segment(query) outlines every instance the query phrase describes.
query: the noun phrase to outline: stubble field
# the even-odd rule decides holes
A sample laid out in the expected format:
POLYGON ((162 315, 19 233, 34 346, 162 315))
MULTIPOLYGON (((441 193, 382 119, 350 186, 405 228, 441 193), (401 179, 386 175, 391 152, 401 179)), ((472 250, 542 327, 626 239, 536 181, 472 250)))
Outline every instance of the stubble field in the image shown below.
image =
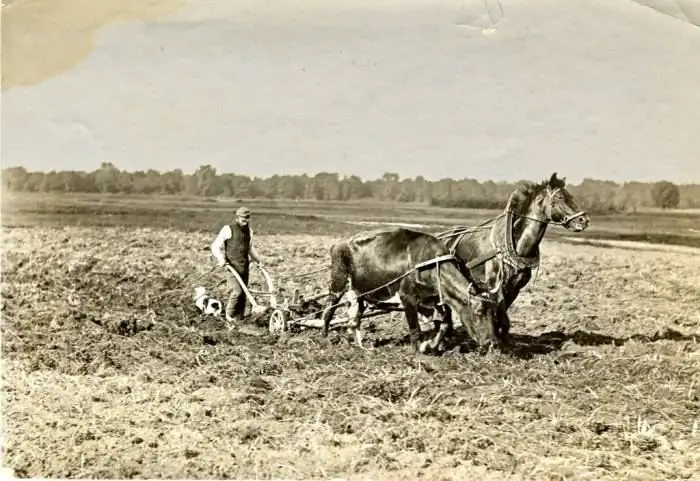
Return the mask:
MULTIPOLYGON (((197 315, 192 300, 193 281, 210 269, 207 247, 217 230, 187 232, 174 228, 70 226, 64 227, 23 226, 3 229, 2 325, 4 464, 23 477, 181 478, 408 479, 651 480, 700 478, 700 255, 690 253, 641 251, 566 244, 544 239, 541 270, 510 311, 517 345, 508 351, 473 352, 458 344, 440 357, 412 354, 406 339, 407 327, 402 315, 364 321, 371 350, 359 349, 339 330, 323 341, 315 329, 275 338, 254 324, 240 331, 227 331, 223 324, 197 315)), ((275 235, 263 228, 257 242, 271 272, 281 284, 297 282, 308 289, 326 284, 324 273, 302 280, 292 276, 328 266, 327 248, 336 236, 313 233, 275 235)), ((216 273, 196 281, 223 298, 216 273)), ((262 276, 253 270, 253 282, 259 285, 262 276)))

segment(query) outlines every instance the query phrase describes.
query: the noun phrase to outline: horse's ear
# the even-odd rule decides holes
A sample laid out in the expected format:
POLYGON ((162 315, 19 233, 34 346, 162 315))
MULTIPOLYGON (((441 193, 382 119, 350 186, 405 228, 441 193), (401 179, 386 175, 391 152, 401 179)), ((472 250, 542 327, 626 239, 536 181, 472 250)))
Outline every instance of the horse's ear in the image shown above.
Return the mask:
POLYGON ((556 188, 557 187, 564 187, 566 183, 566 179, 565 177, 559 178, 558 177, 556 172, 554 172, 550 178, 548 183, 550 187, 556 188))

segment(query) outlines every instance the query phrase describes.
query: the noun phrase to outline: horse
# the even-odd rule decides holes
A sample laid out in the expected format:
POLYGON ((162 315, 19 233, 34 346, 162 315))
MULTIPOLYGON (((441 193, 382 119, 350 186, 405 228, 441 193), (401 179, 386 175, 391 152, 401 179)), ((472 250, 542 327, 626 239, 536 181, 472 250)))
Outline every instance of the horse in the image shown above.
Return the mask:
POLYGON ((458 227, 435 234, 448 246, 451 253, 465 265, 475 279, 488 285, 496 284, 502 288, 502 299, 497 311, 497 334, 503 343, 508 343, 511 323, 507 311, 531 279, 533 270, 539 267, 540 259, 539 247, 549 225, 557 225, 577 233, 584 231, 590 225, 590 218, 566 188, 566 178, 558 178, 556 171, 549 179, 538 183, 529 183, 511 193, 504 212, 497 217, 477 227, 458 227))
POLYGON ((496 297, 500 292, 499 286, 489 290, 484 284, 474 281, 449 252, 447 246, 431 234, 405 228, 386 228, 360 232, 336 242, 329 249, 331 261, 329 285, 329 293, 323 315, 322 337, 327 337, 330 322, 342 296, 348 292, 350 301, 348 329, 353 332, 358 346, 363 348, 360 321, 368 303, 377 306, 388 303, 399 303, 403 308, 409 328, 412 349, 424 353, 441 347, 444 336, 452 327, 452 315, 456 316, 472 338, 481 345, 498 343, 496 332, 496 309, 500 301, 496 297), (423 342, 417 346, 422 337, 417 315, 427 316, 439 312, 443 320, 433 340, 423 342))

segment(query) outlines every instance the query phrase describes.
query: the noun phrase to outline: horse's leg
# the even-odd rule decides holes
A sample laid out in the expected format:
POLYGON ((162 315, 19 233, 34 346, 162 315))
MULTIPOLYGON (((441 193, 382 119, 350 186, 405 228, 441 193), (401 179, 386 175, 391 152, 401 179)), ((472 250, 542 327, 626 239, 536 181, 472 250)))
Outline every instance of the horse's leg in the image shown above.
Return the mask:
POLYGON ((433 339, 424 341, 420 345, 419 351, 424 354, 428 352, 437 351, 444 351, 444 338, 452 329, 451 312, 447 309, 443 311, 442 322, 439 322, 439 326, 433 339))
POLYGON ((504 300, 505 308, 509 309, 510 307, 517 298, 522 289, 528 284, 531 278, 531 269, 526 269, 528 270, 521 271, 513 282, 509 289, 504 294, 504 300))
POLYGON ((442 314, 439 307, 435 307, 432 312, 432 320, 434 328, 436 332, 440 329, 441 324, 442 314))
POLYGON ((510 321, 507 315, 507 301, 515 284, 513 281, 518 279, 508 279, 509 274, 508 269, 505 265, 502 260, 498 260, 494 259, 485 265, 485 278, 489 285, 493 285, 501 280, 501 291, 503 295, 503 299, 499 303, 497 309, 494 329, 496 334, 501 342, 505 342, 510 328, 510 321), (506 268, 506 272, 502 271, 506 268))
POLYGON ((421 341, 423 337, 423 332, 421 326, 421 322, 432 322, 435 330, 439 329, 440 321, 435 314, 434 310, 418 304, 416 308, 417 310, 418 322, 420 338, 421 341))
POLYGON ((436 306, 432 312, 432 319, 436 336, 445 322, 447 324, 445 333, 439 344, 438 348, 440 351, 444 350, 444 339, 452 335, 454 330, 454 328, 450 309, 446 305, 436 306))
POLYGON ((504 302, 499 304, 496 316, 496 321, 495 332, 500 342, 508 343, 510 339, 509 330, 510 332, 511 323, 507 311, 506 303, 504 302))
POLYGON ((349 320, 348 327, 349 332, 354 335, 358 347, 363 348, 362 341, 363 335, 360 326, 362 316, 365 310, 366 304, 364 300, 358 296, 355 291, 350 291, 351 301, 347 312, 349 320))
POLYGON ((338 307, 340 307, 339 302, 348 287, 348 280, 344 272, 334 271, 331 277, 331 281, 329 287, 329 293, 322 316, 323 323, 322 332, 322 337, 327 337, 330 323, 338 307))
POLYGON ((418 319, 418 304, 412 297, 404 294, 400 294, 401 301, 404 308, 404 313, 406 317, 409 328, 411 346, 414 352, 418 352, 419 347, 419 343, 421 339, 421 331, 418 319))
POLYGON ((454 331, 454 327, 451 308, 443 306, 443 312, 442 325, 446 326, 444 334, 440 339, 438 345, 438 351, 444 351, 445 349, 444 339, 452 335, 454 331))
POLYGON ((323 323, 322 330, 322 337, 327 337, 329 329, 330 323, 335 313, 339 306, 338 303, 341 298, 343 293, 336 293, 330 292, 327 298, 326 306, 323 311, 322 318, 323 323))
POLYGON ((531 277, 531 271, 528 269, 520 272, 512 282, 508 286, 504 286, 504 296, 503 301, 499 306, 497 313, 497 320, 496 333, 501 343, 509 343, 511 339, 509 334, 511 326, 511 321, 507 312, 510 307, 517 298, 521 290, 529 281, 531 277))
POLYGON ((329 251, 330 257, 330 277, 328 286, 329 296, 322 317, 323 323, 322 336, 327 338, 330 323, 338 307, 340 299, 347 290, 351 281, 350 271, 347 259, 348 255, 346 243, 339 243, 332 246, 329 251))

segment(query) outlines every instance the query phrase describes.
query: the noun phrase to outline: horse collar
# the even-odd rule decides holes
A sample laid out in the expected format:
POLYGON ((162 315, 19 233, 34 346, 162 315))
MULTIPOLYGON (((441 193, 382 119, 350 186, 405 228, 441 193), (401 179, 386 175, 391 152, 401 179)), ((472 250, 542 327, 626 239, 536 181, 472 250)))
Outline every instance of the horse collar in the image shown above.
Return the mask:
POLYGON ((506 222, 505 237, 503 244, 499 245, 493 238, 494 245, 501 253, 504 262, 519 270, 532 269, 537 268, 539 264, 540 258, 539 245, 535 249, 535 253, 531 256, 522 256, 518 254, 516 249, 512 231, 513 223, 513 212, 508 208, 505 221, 506 222))

